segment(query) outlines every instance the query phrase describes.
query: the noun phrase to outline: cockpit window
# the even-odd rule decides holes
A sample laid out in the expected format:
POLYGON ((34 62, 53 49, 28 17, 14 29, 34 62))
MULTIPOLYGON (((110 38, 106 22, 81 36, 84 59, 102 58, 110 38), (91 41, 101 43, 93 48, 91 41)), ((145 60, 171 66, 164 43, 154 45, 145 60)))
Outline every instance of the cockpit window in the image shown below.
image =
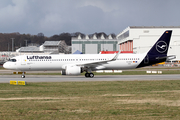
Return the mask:
POLYGON ((16 59, 9 59, 9 61, 14 62, 16 62, 16 59))

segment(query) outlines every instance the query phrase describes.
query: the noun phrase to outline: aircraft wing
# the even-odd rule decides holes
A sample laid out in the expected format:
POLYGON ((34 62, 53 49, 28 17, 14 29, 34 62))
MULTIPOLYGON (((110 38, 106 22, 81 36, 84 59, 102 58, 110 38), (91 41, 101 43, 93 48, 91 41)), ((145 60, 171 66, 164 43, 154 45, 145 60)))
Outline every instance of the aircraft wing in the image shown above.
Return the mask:
POLYGON ((77 66, 81 66, 88 67, 88 68, 91 67, 96 67, 100 65, 107 64, 109 63, 107 62, 114 61, 118 58, 118 57, 121 51, 119 51, 112 59, 104 61, 93 62, 80 64, 77 64, 77 66))

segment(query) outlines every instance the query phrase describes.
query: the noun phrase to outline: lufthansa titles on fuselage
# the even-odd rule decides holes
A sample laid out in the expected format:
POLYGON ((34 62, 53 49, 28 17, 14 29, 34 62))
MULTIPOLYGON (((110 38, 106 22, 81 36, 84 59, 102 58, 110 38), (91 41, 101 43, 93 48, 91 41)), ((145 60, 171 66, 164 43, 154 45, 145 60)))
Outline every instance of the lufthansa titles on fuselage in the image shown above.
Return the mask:
POLYGON ((52 57, 50 56, 27 56, 27 59, 52 59, 52 57))

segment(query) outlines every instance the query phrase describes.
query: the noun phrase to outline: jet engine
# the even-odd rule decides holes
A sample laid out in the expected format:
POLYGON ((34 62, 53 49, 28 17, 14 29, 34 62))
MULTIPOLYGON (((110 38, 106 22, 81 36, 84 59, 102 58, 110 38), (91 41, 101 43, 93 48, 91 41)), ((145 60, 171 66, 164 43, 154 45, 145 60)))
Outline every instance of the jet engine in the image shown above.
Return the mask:
POLYGON ((79 74, 83 72, 82 71, 81 67, 73 65, 72 66, 70 65, 68 66, 66 66, 64 70, 61 71, 61 74, 64 75, 81 75, 79 74))

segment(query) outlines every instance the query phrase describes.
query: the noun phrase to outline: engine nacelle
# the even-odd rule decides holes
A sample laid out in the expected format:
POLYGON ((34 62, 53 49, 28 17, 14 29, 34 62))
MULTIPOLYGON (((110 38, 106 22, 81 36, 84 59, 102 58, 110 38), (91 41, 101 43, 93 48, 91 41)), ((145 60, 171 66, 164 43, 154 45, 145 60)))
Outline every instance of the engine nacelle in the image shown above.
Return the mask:
POLYGON ((68 65, 70 66, 66 66, 64 71, 63 69, 61 72, 62 75, 80 75, 81 72, 82 74, 81 67, 73 65, 68 65))

